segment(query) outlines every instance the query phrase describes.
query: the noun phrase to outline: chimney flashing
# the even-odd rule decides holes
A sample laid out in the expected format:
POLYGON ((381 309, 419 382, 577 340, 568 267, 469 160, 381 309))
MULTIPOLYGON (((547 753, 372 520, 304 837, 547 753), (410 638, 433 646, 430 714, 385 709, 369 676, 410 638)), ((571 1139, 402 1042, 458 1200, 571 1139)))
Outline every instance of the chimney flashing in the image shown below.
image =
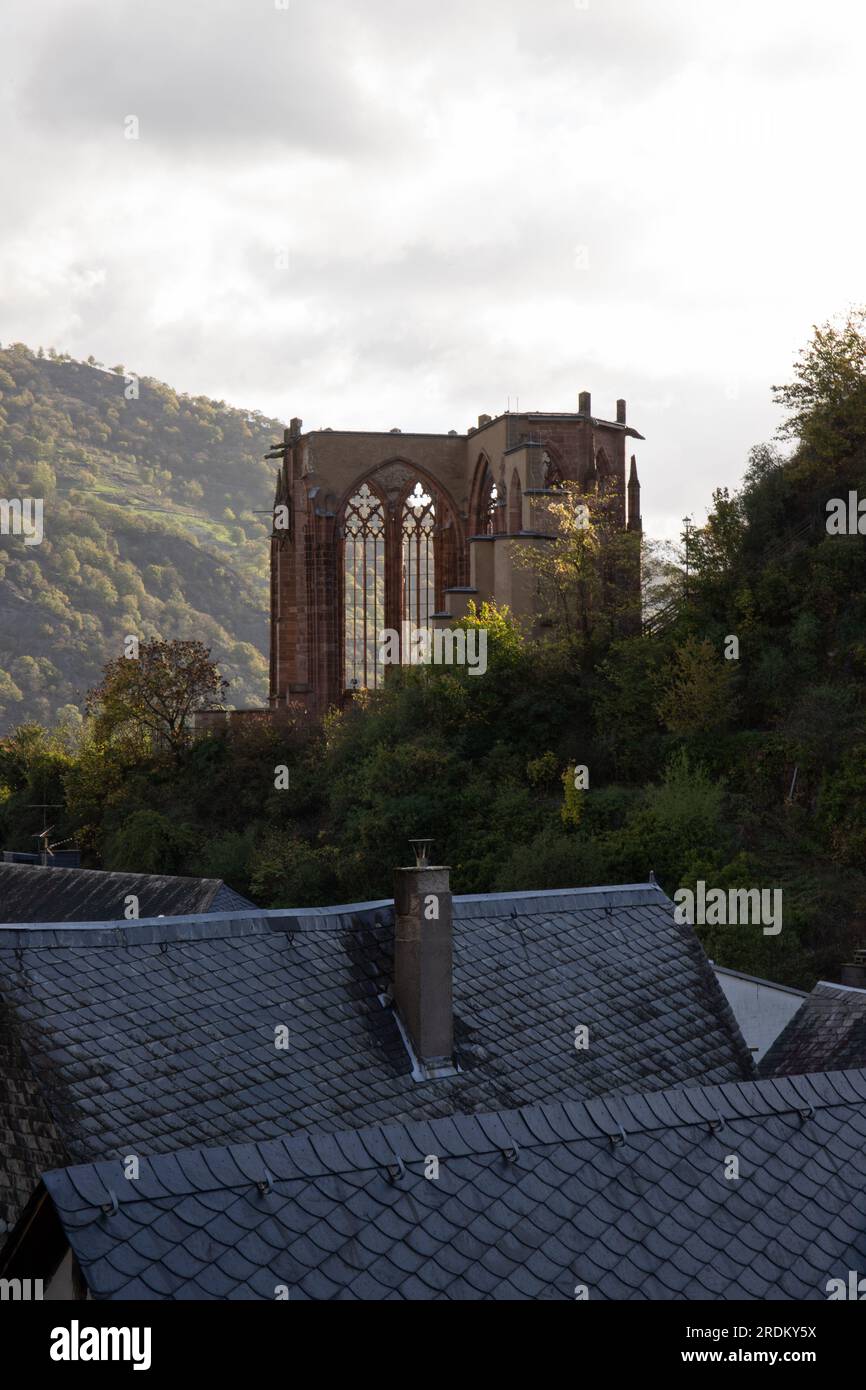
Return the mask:
POLYGON ((429 1059, 425 1062, 417 1055, 410 1035, 402 1019, 390 993, 378 995, 379 1001, 383 1007, 391 1009, 399 1032, 412 1066, 411 1076, 414 1083, 421 1083, 446 1078, 462 1074, 462 1069, 454 1058, 429 1059))

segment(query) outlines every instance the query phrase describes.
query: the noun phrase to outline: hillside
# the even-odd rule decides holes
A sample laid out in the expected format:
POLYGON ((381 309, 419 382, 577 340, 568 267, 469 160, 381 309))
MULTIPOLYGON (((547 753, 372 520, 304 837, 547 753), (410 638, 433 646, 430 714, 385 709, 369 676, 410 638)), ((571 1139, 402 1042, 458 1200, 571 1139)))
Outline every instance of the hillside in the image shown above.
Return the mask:
POLYGON ((181 396, 159 381, 141 378, 138 399, 126 399, 127 380, 120 367, 111 369, 16 345, 0 351, 0 498, 44 498, 44 538, 40 544, 25 545, 22 535, 0 535, 0 733, 28 719, 52 724, 71 706, 78 709, 106 660, 120 652, 123 636, 197 637, 209 645, 231 685, 228 698, 232 705, 261 704, 266 694, 268 516, 261 513, 272 501, 273 475, 261 455, 282 430, 278 422, 201 397, 181 396))

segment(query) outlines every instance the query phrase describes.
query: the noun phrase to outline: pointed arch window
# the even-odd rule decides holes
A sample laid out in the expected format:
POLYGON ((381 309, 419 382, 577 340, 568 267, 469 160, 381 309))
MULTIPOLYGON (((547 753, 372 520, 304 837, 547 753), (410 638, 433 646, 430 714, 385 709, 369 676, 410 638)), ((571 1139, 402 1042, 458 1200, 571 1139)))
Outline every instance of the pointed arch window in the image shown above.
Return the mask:
POLYGON ((483 483, 479 509, 480 515, 480 534, 492 535, 497 532, 498 526, 499 490, 492 472, 488 469, 485 474, 483 483))
POLYGON ((564 486, 564 480, 561 466, 545 451, 544 455, 545 473, 545 480, 544 485, 545 489, 562 489, 564 486))
POLYGON ((436 610, 436 586, 434 540, 436 520, 434 499, 419 480, 404 501, 402 517, 402 618, 417 628, 428 626, 432 615, 436 610))
POLYGON ((605 495, 608 491, 612 480, 610 462, 604 447, 599 447, 595 458, 596 487, 599 495, 605 495))
POLYGON ((350 688, 377 688, 382 678, 378 634, 385 625, 385 515, 382 501, 365 482, 347 503, 344 527, 344 587, 345 683, 350 688))
MULTIPOLYGON (((402 634, 402 622, 417 628, 431 628, 433 615, 443 607, 446 588, 465 582, 460 560, 463 542, 453 504, 433 483, 408 470, 396 485, 392 472, 383 476, 381 491, 376 476, 353 488, 344 507, 339 530, 343 546, 342 573, 342 673, 344 690, 380 688, 387 673, 381 656, 395 658, 385 632, 402 634)), ((400 640, 401 658, 409 660, 400 640)))
POLYGON ((522 529, 522 496, 519 473, 515 468, 512 474, 509 501, 509 522, 508 529, 511 534, 518 534, 522 529))

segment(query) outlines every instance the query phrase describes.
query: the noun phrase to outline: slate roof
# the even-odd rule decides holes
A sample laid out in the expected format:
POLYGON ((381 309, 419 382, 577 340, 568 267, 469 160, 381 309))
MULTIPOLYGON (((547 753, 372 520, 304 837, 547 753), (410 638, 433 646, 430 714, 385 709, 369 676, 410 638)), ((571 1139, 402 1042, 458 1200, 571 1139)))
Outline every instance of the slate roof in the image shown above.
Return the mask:
POLYGON ((792 1075, 815 1070, 836 1069, 866 1066, 866 991, 820 981, 768 1050, 760 1064, 760 1074, 768 1076, 792 1075))
POLYGON ((0 994, 0 1237, 13 1222, 28 1195, 36 1186, 43 1171, 68 1162, 68 1152, 59 1127, 52 1114, 42 1087, 30 1067, 24 1043, 26 1032, 11 1015, 8 1004, 0 994))
POLYGON ((137 1181, 127 1180, 118 1161, 46 1173, 44 1182, 93 1295, 99 1299, 266 1299, 321 1300, 438 1299, 573 1300, 578 1284, 594 1299, 675 1299, 826 1300, 828 1280, 866 1266, 866 1071, 682 1089, 579 1103, 554 1102, 491 1115, 466 1116, 163 1155, 142 1162, 137 1181), (724 1177, 730 1154, 739 1157, 739 1178, 724 1177), (424 1176, 431 1154, 439 1159, 438 1179, 424 1176))
MULTIPOLYGON (((416 1084, 393 1011, 379 1000, 392 979, 392 902, 307 911, 86 926, 0 927, 0 997, 26 1057, 28 1085, 33 1078, 73 1162, 223 1143, 265 1140, 288 1132, 341 1130, 377 1123, 512 1108, 557 1096, 568 1099, 751 1077, 754 1066, 715 976, 691 928, 675 923, 672 902, 653 884, 628 887, 454 898, 454 987, 455 1047, 461 1074, 431 1083, 416 1084), (588 1051, 573 1046, 578 1023, 590 1027, 588 1051), (289 1028, 289 1049, 275 1047, 275 1028, 289 1028)), ((3 1161, 4 1117, 0 1113, 0 1167, 3 1161)))
POLYGON ((134 895, 139 899, 138 918, 147 918, 161 915, 183 915, 248 909, 255 906, 218 879, 116 872, 0 862, 0 923, 101 922, 124 918, 127 896, 134 895))

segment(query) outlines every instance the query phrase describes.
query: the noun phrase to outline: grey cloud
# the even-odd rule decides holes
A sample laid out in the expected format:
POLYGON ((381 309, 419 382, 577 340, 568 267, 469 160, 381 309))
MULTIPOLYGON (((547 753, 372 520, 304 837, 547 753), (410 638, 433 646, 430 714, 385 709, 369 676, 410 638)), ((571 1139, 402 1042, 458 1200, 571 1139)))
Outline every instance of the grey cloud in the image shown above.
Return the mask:
POLYGON ((666 77, 682 62, 687 43, 681 0, 648 6, 641 0, 594 0, 586 12, 566 0, 474 0, 438 0, 437 4, 373 0, 290 0, 285 11, 267 3, 246 4, 238 0, 146 0, 81 0, 77 5, 47 11, 44 25, 32 24, 29 43, 12 49, 19 116, 67 141, 104 136, 131 113, 140 118, 142 137, 184 157, 254 159, 266 149, 303 150, 332 157, 410 155, 425 144, 416 124, 400 115, 402 100, 414 97, 416 118, 432 113, 461 89, 478 97, 503 85, 518 108, 528 84, 550 83, 537 116, 542 120, 565 101, 572 115, 598 86, 627 81, 631 95, 666 77), (366 64, 377 76, 366 82, 358 69, 366 64))
POLYGON ((292 4, 287 11, 228 0, 198 0, 186 6, 159 0, 113 0, 109 5, 93 0, 61 12, 37 37, 27 74, 18 83, 19 113, 27 123, 53 129, 59 137, 84 139, 118 130, 127 114, 139 117, 142 138, 189 156, 243 142, 245 158, 254 160, 268 149, 293 147, 344 156, 369 144, 382 145, 387 127, 352 76, 353 39, 362 22, 360 9, 326 0, 292 4))

